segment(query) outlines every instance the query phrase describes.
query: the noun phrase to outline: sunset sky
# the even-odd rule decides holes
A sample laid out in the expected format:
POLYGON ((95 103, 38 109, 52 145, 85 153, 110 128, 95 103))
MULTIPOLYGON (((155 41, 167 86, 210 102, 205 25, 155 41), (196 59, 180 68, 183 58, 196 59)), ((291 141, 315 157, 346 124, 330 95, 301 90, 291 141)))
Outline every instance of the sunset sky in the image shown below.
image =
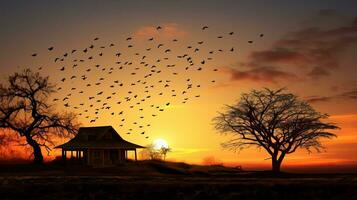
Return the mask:
MULTIPOLYGON (((4 83, 8 75, 29 67, 47 77, 61 89, 50 98, 59 110, 71 111, 82 114, 79 119, 83 126, 93 126, 112 125, 126 140, 146 146, 156 139, 161 138, 167 141, 172 150, 168 155, 169 160, 199 163, 210 161, 252 167, 270 165, 269 155, 262 150, 251 148, 238 152, 234 152, 222 149, 221 143, 232 138, 215 131, 211 120, 228 104, 233 104, 239 100, 240 95, 253 89, 286 87, 289 91, 310 102, 316 110, 330 115, 330 120, 342 128, 335 132, 339 137, 324 143, 327 148, 324 152, 309 154, 302 150, 287 156, 283 165, 341 165, 357 163, 357 2, 353 0, 329 0, 299 1, 276 0, 258 1, 223 0, 135 1, 114 0, 102 1, 0 1, 0 82, 4 83), (186 71, 187 61, 176 57, 185 54, 191 55, 195 65, 186 71), (100 108, 104 102, 112 108, 101 110, 96 116, 94 108, 100 108), (152 77, 143 78, 150 73, 151 65, 156 65, 152 77), (188 82, 192 83, 192 89, 186 90, 188 82), (150 99, 136 104, 149 95, 150 99), (69 100, 62 99, 70 93, 69 100), (95 123, 89 121, 97 116, 95 123), (158 112, 157 106, 165 110, 158 112), (116 82, 125 84, 120 87, 116 82), (157 44, 164 44, 159 49, 157 44), (115 56, 120 51, 121 57, 115 56), (72 107, 65 107, 66 102, 72 107), (124 115, 117 115, 122 110, 124 115), (85 74, 86 80, 80 78, 85 74), (96 95, 102 91, 103 96, 96 95), (124 100, 129 96, 131 101, 124 100), (153 41, 147 41, 153 36, 153 41), (47 50, 53 46, 53 51, 47 50), (30 56, 36 52, 36 57, 30 56), (158 25, 163 29, 157 30, 158 25)), ((59 153, 54 151, 51 155, 59 153)))

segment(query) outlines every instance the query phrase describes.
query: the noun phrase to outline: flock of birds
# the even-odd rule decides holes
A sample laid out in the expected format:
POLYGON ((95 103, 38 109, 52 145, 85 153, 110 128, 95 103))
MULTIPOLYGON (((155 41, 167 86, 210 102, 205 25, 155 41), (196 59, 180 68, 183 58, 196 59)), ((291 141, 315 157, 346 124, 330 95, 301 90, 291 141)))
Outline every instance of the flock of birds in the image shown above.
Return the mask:
MULTIPOLYGON (((235 46, 207 50, 207 41, 197 41, 190 44, 184 44, 178 39, 166 39, 164 44, 160 39, 160 31, 164 28, 158 25, 156 29, 158 33, 157 37, 149 37, 143 41, 132 36, 119 43, 100 43, 101 39, 97 37, 87 46, 80 49, 73 49, 58 56, 51 58, 57 69, 56 75, 59 79, 57 91, 67 95, 54 98, 52 102, 62 102, 64 107, 76 110, 76 112, 90 123, 94 123, 101 118, 113 117, 115 123, 127 134, 138 133, 149 139, 145 129, 151 126, 150 120, 173 105, 182 104, 201 97, 199 90, 205 86, 216 83, 215 79, 211 78, 204 83, 202 78, 206 78, 220 70, 209 65, 219 54, 236 52, 235 46), (137 46, 146 46, 136 50, 137 46), (180 42, 183 46, 176 48, 180 42)), ((226 37, 234 37, 234 31, 217 36, 216 40, 222 40, 226 37)), ((55 52, 55 47, 50 46, 47 50, 51 52, 55 52)), ((201 29, 204 33, 209 27, 204 25, 201 29)), ((38 53, 33 53, 31 57, 38 57, 38 53)), ((45 70, 39 66, 38 71, 45 70)), ((250 40, 246 42, 250 44, 254 42, 250 40)), ((264 37, 261 33, 258 37, 264 37)))

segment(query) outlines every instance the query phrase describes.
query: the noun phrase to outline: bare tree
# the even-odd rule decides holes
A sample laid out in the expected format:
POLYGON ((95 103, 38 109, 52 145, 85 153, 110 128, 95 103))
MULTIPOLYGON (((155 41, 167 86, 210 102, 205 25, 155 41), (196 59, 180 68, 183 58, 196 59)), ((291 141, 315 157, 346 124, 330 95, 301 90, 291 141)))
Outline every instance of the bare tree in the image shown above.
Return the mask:
POLYGON ((156 148, 154 144, 151 144, 147 146, 146 147, 142 152, 142 156, 151 160, 165 160, 167 155, 167 153, 171 152, 171 148, 162 146, 160 149, 156 148))
POLYGON ((167 153, 171 152, 171 148, 169 147, 162 146, 159 150, 159 152, 161 155, 164 161, 165 160, 166 160, 167 153))
POLYGON ((272 163, 272 170, 275 172, 280 172, 280 166, 285 156, 294 152, 299 148, 305 149, 310 152, 314 149, 319 152, 323 147, 320 140, 322 138, 329 138, 336 137, 336 135, 326 130, 338 129, 338 127, 332 123, 322 122, 329 116, 326 114, 322 114, 314 110, 307 102, 299 100, 294 94, 289 93, 285 93, 283 89, 275 90, 265 89, 260 91, 254 90, 249 93, 242 94, 240 101, 236 104, 231 106, 227 105, 225 111, 215 118, 213 120, 216 129, 223 133, 229 133, 235 136, 232 140, 222 144, 223 147, 236 150, 240 150, 252 145, 262 148, 270 154, 272 163))
POLYGON ((74 122, 76 116, 72 113, 56 113, 52 105, 47 102, 50 95, 55 92, 54 87, 49 81, 49 77, 43 77, 38 73, 34 73, 29 68, 23 71, 9 76, 7 86, 0 84, 0 129, 8 129, 26 139, 26 143, 33 148, 34 163, 39 164, 43 163, 43 157, 41 147, 44 147, 48 152, 50 149, 49 145, 53 145, 53 141, 54 137, 68 137, 76 133, 78 125, 74 122))
POLYGON ((153 144, 149 144, 151 145, 146 146, 145 150, 144 150, 146 155, 152 160, 160 160, 161 156, 160 152, 156 149, 155 150, 155 145, 153 144))

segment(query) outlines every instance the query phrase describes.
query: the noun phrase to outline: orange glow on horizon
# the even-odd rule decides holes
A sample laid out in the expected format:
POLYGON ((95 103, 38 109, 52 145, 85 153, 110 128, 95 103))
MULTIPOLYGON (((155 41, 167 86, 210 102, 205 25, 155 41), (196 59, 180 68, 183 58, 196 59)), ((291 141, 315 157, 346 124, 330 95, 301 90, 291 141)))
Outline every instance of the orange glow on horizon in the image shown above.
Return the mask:
MULTIPOLYGON (((49 76, 51 82, 56 83, 56 89, 61 88, 48 100, 59 99, 55 103, 57 111, 72 111, 80 114, 79 119, 83 126, 112 126, 126 140, 144 146, 151 144, 156 138, 163 138, 172 150, 167 155, 167 160, 200 164, 220 164, 250 168, 269 169, 271 164, 268 155, 264 150, 251 147, 238 152, 234 152, 223 149, 220 144, 230 139, 231 135, 222 135, 215 130, 211 121, 225 105, 236 103, 242 93, 253 89, 286 87, 291 92, 298 95, 301 99, 316 98, 311 104, 318 112, 331 114, 329 119, 342 128, 335 132, 339 137, 323 141, 326 148, 323 152, 310 154, 302 150, 287 156, 283 163, 283 167, 320 166, 352 164, 357 163, 357 111, 355 93, 350 94, 356 87, 356 68, 350 69, 357 64, 354 54, 355 46, 346 49, 333 60, 339 64, 333 72, 328 71, 312 78, 307 75, 315 75, 310 68, 324 62, 298 53, 293 55, 283 52, 281 57, 275 54, 281 50, 280 45, 286 45, 286 38, 306 29, 288 22, 280 26, 278 22, 254 18, 229 22, 224 18, 216 21, 215 16, 208 21, 193 20, 189 17, 175 18, 144 18, 140 12, 136 20, 128 18, 126 22, 118 22, 120 26, 105 19, 97 26, 92 26, 92 22, 72 24, 74 32, 84 31, 77 35, 61 29, 44 33, 45 37, 34 32, 22 40, 27 44, 20 47, 16 40, 11 43, 9 52, 5 51, 0 63, 2 78, 0 83, 4 83, 6 76, 28 67, 44 76, 49 76), (189 55, 196 62, 192 68, 185 69, 188 65, 187 60, 177 56, 189 55), (62 61, 53 62, 56 57, 63 58, 65 53, 69 55, 62 61), (192 85, 192 89, 187 90, 187 81, 192 85), (201 29, 206 23, 209 27, 206 31, 201 29), (48 51, 48 46, 54 46, 54 51, 48 51), (36 58, 29 56, 33 53, 39 54, 36 58), (70 94, 70 101, 62 100, 70 94), (71 108, 64 107, 64 103, 69 103, 71 108), (283 66, 280 72, 276 66, 283 66), (71 50, 77 50, 72 55, 71 50), (163 27, 158 31, 157 26, 163 27), (305 63, 313 62, 310 66, 305 63), (100 39, 94 41, 95 36, 100 39)), ((0 149, 1 159, 10 160, 14 158, 29 159, 31 151, 17 143, 10 148, 0 149)), ((46 160, 51 160, 60 155, 59 150, 53 148, 49 155, 42 149, 46 160)), ((321 43, 318 37, 304 45, 312 48, 321 43)), ((69 138, 60 138, 55 141, 56 145, 66 142, 69 138)), ((324 42, 340 47, 328 38, 324 42)), ((293 46, 305 53, 306 48, 293 46)), ((352 26, 341 23, 341 27, 352 26)), ((326 32, 330 34, 340 32, 336 31, 326 32)), ((343 38, 343 34, 333 36, 343 38)))

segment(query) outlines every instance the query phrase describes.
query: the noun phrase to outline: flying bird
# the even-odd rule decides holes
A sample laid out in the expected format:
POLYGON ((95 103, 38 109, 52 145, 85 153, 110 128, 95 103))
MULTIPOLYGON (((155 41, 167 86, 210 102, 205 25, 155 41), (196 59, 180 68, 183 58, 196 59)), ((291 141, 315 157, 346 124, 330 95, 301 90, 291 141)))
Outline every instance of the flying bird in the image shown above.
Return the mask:
MULTIPOLYGON (((57 66, 60 71, 66 71, 61 81, 71 80, 70 85, 63 86, 62 91, 76 91, 58 99, 65 99, 64 106, 79 110, 83 113, 87 113, 85 117, 91 123, 95 123, 104 113, 104 117, 113 117, 120 116, 118 125, 126 130, 128 134, 132 134, 140 128, 139 132, 149 138, 146 128, 151 125, 143 120, 147 119, 145 110, 149 116, 156 117, 165 110, 166 106, 189 103, 201 95, 198 90, 204 87, 203 78, 208 78, 207 82, 211 84, 216 82, 210 74, 199 77, 189 75, 196 73, 201 73, 205 70, 218 71, 216 68, 209 69, 210 60, 217 60, 223 53, 236 51, 235 47, 228 48, 224 46, 226 37, 222 33, 218 33, 217 38, 222 39, 221 46, 210 49, 210 41, 201 39, 193 43, 185 44, 183 40, 175 38, 170 41, 180 43, 184 47, 183 52, 176 54, 176 47, 170 46, 174 43, 160 43, 155 41, 163 41, 159 34, 154 37, 150 36, 146 39, 145 45, 142 49, 134 43, 135 38, 131 37, 124 38, 128 43, 122 47, 131 48, 132 52, 124 49, 114 43, 110 43, 98 45, 94 42, 85 46, 83 50, 79 49, 78 54, 74 55, 75 49, 57 57, 54 62, 63 61, 63 66, 57 66), (125 127, 134 122, 126 118, 127 109, 132 109, 130 114, 137 115, 136 127, 125 127), (91 103, 74 103, 75 99, 85 99, 91 103), (150 51, 154 51, 153 54, 145 54, 150 51), (158 102, 158 98, 163 100, 166 102, 158 102), (113 63, 107 63, 102 60, 106 60, 113 63), (186 83, 182 85, 179 79, 186 83), (131 81, 127 76, 133 77, 131 81), (68 57, 72 58, 65 61, 68 57), (87 90, 83 89, 84 85, 87 90)), ((202 26, 201 30, 206 30, 209 26, 202 26)), ((47 47, 48 51, 52 51, 55 47, 47 47)), ((227 31, 230 36, 236 33, 227 31)), ((155 30, 163 29, 160 25, 155 30)), ((94 41, 100 40, 97 36, 94 41)))

